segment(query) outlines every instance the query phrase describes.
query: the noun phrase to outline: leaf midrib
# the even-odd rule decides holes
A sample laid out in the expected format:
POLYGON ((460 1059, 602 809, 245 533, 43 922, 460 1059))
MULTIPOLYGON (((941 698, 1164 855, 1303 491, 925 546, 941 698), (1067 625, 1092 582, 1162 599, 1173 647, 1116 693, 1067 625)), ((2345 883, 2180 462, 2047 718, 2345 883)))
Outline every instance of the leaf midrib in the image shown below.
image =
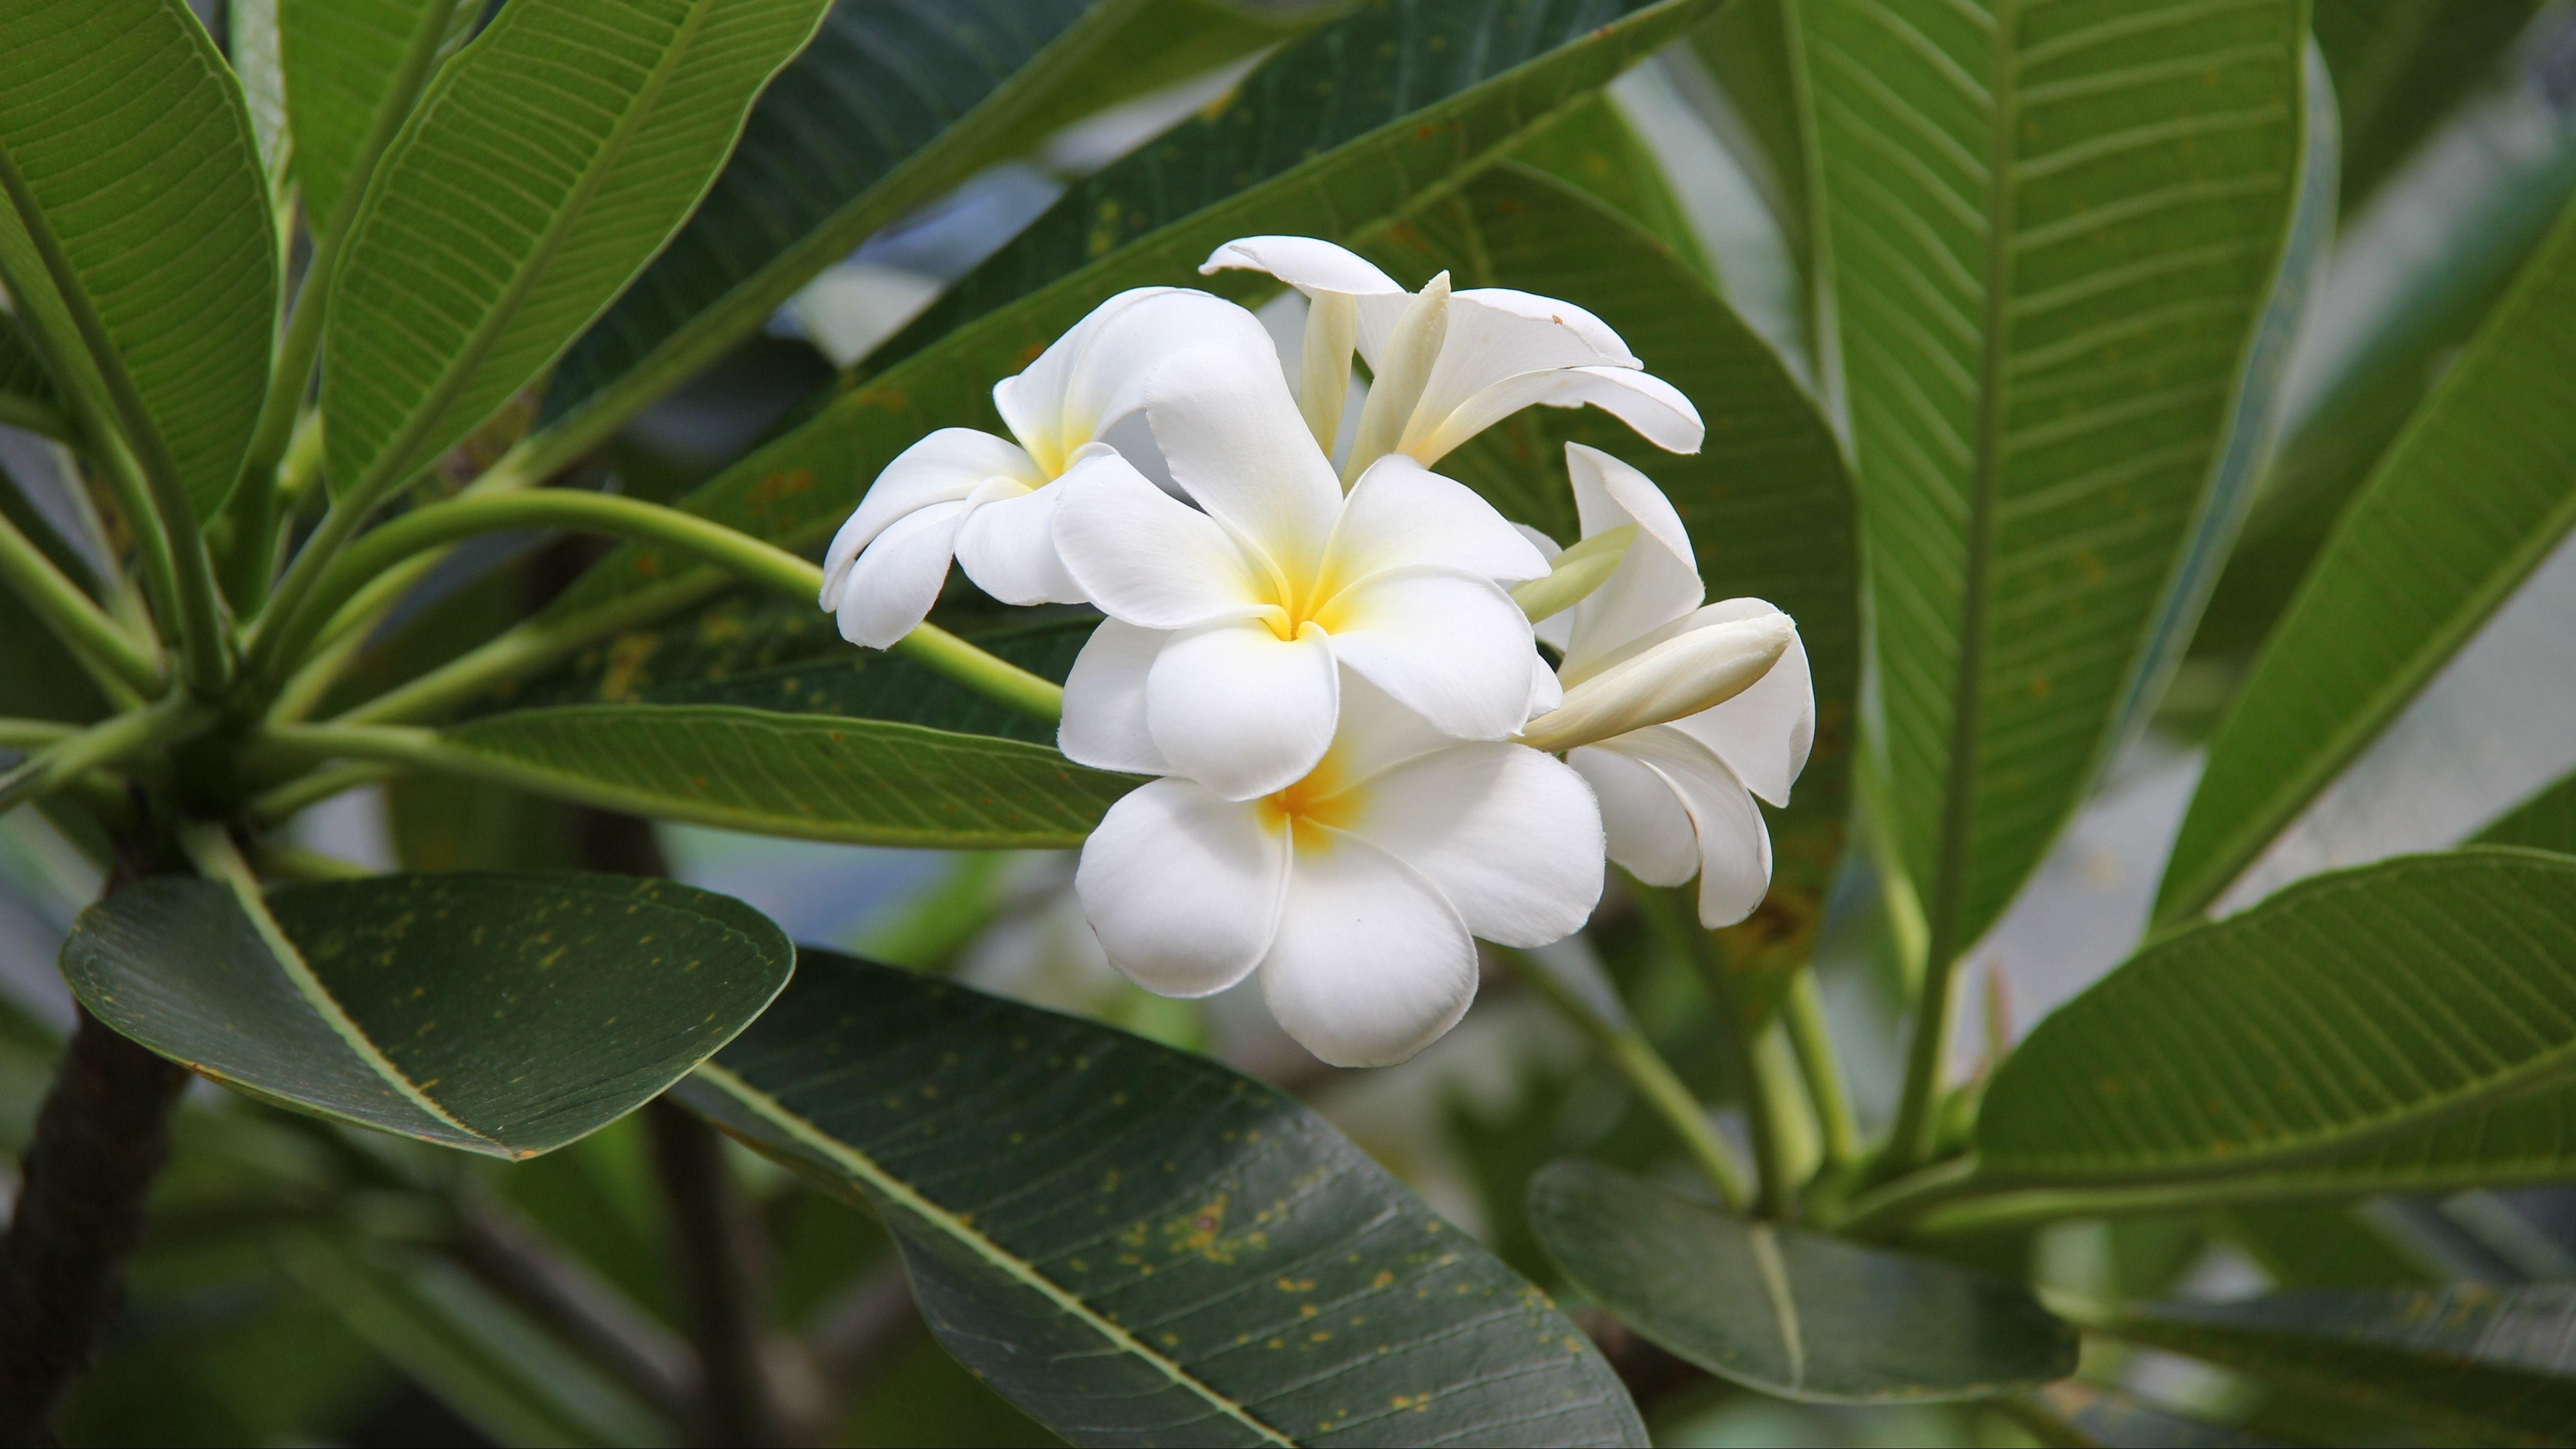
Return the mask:
POLYGON ((713 1060, 701 1064, 694 1073, 780 1129, 794 1141, 824 1156, 836 1167, 881 1194, 1017 1282, 1037 1292, 1123 1352, 1149 1363, 1176 1385, 1189 1390, 1219 1412, 1254 1432, 1266 1444, 1288 1446, 1295 1442, 1258 1418, 1246 1407, 1198 1379, 1177 1362, 1153 1350, 1028 1263, 885 1170, 873 1158, 847 1144, 713 1060))

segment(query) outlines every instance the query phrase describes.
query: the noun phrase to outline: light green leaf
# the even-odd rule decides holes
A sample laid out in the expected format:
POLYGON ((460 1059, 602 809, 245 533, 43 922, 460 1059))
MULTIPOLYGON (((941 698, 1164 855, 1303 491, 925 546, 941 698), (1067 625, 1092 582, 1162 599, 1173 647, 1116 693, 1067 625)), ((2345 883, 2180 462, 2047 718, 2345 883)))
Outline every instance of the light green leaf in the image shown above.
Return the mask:
POLYGON ((1904 869, 1923 899, 1937 956, 1963 951, 2001 911, 2109 756, 2124 703, 2145 673, 2158 618, 2181 596, 2188 542, 2208 515, 2248 352, 2281 268, 2304 154, 2301 0, 1977 7, 1932 0, 1802 0, 1793 16, 1808 92, 1819 197, 1818 271, 1837 314, 1868 551, 1884 724, 1867 765, 1904 869))
POLYGON ((452 11, 459 41, 480 15, 481 6, 456 0, 261 0, 275 7, 295 180, 300 190, 307 223, 318 235, 331 225, 364 145, 415 34, 432 10, 452 11))
POLYGON ((1750 1221, 1596 1164, 1568 1159, 1545 1168, 1531 1180, 1529 1212, 1538 1239, 1571 1280, 1647 1338, 1704 1369, 1769 1394, 1816 1402, 1881 1403, 1979 1399, 2061 1378, 2075 1370, 2076 1336, 2020 1286, 1946 1263, 1899 1254, 1792 1227, 1750 1221))
POLYGON ((471 431, 539 373, 622 290, 694 207, 730 148, 760 87, 813 34, 826 0, 557 0, 505 6, 490 26, 441 70, 380 165, 351 233, 327 324, 322 379, 330 478, 335 488, 369 494, 401 481, 471 431))
POLYGON ((993 162, 1024 151, 1086 107, 1103 107, 1276 41, 1304 16, 1212 0, 926 0, 891 4, 846 0, 834 7, 811 45, 777 77, 754 108, 731 160, 670 246, 566 356, 547 393, 545 419, 582 431, 596 419, 623 415, 750 333, 803 284, 883 226, 993 162))
POLYGON ((21 317, 37 332, 57 385, 115 406, 122 422, 149 430, 134 440, 146 463, 180 482, 199 516, 210 516, 231 488, 265 391, 278 302, 278 253, 270 208, 241 92, 202 26, 180 0, 20 0, 0 10, 0 174, 13 205, 0 207, 0 269, 21 317))
POLYGON ((686 1104, 844 1196, 870 1204, 901 1245, 925 1319, 968 1368, 1060 1435, 1082 1444, 1645 1444, 1635 1412, 1606 1362, 1542 1294, 1447 1224, 1317 1116, 1279 1094, 1189 1053, 898 970, 808 950, 781 1006, 678 1090, 686 1104))
POLYGON ((1547 176, 1612 213, 1645 238, 1664 259, 1677 262, 1713 292, 1719 290, 1718 276, 1657 156, 1606 93, 1599 93, 1565 110, 1513 149, 1509 164, 1547 176))
POLYGON ((2295 1291, 2230 1303, 2171 1302, 2133 1307, 2103 1326, 2114 1335, 2200 1358, 2328 1400, 2416 1421, 2444 1441, 2538 1446, 2565 1444, 2576 1428, 2576 1287, 2557 1283, 2504 1288, 2463 1283, 2445 1288, 2295 1291))
POLYGON ((792 969, 793 951, 774 924, 736 900, 668 882, 599 875, 535 873, 408 875, 271 889, 264 921, 255 919, 223 884, 158 875, 118 891, 84 912, 62 955, 62 970, 85 1006, 122 1033, 208 1077, 303 1111, 495 1157, 530 1157, 578 1138, 650 1099, 732 1037, 776 995, 792 969))
MULTIPOLYGON (((811 419, 685 498, 679 506, 788 547, 819 545, 847 515, 886 461, 939 425, 993 426, 990 389, 1111 293, 1136 284, 1181 284, 1258 290, 1263 279, 1199 277, 1195 268, 1226 239, 1276 231, 1362 244, 1479 163, 1490 160, 1553 108, 1581 97, 1708 10, 1704 0, 1557 0, 1500 9, 1479 0, 1378 1, 1279 50, 1218 111, 1191 121, 1083 183, 871 360, 879 372, 825 404, 811 419)), ((612 554, 554 604, 554 622, 686 574, 684 563, 630 546, 612 554)))
POLYGON ((534 709, 490 716, 445 730, 419 761, 535 791, 638 814, 759 833, 855 843, 943 848, 1055 848, 1076 846, 1136 779, 1075 766, 1048 745, 877 720, 777 713, 720 705, 604 705, 534 709))
POLYGON ((2349 142, 2343 166, 2345 194, 2352 210, 2368 198, 2471 88, 2492 76, 2506 51, 2540 7, 2539 0, 2317 0, 2314 24, 2316 38, 2334 74, 2349 142))
POLYGON ((2158 918, 2172 919, 2202 910, 2401 710, 2576 523, 2576 344, 2561 320, 2576 310, 2576 208, 2571 208, 2352 504, 2222 722, 2160 888, 2158 918))
POLYGON ((2007 1059, 1986 1093, 1975 1131, 1981 1171, 1999 1178, 2096 1183, 2250 1174, 2417 1138, 2445 1119, 2494 1108, 2522 1092, 2567 1084, 2576 1062, 2576 898, 2576 860, 2521 850, 2481 848, 2397 860, 2304 881, 2238 917, 2196 927, 2151 947, 2046 1019, 2007 1059))

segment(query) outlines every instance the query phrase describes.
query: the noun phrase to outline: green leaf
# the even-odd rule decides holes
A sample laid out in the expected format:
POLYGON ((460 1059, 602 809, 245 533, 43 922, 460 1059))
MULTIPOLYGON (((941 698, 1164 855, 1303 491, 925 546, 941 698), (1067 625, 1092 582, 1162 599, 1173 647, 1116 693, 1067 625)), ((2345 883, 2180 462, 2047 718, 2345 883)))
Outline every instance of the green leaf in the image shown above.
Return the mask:
MULTIPOLYGON (((31 609, 14 589, 0 588, 0 715, 87 724, 108 714, 107 699, 41 615, 31 609)), ((66 544, 13 479, 0 482, 0 515, 22 532, 66 577, 85 584, 91 577, 91 565, 66 544)))
POLYGON ((1720 286, 1717 275, 1657 157, 1605 92, 1563 110, 1512 150, 1510 164, 1543 174, 1598 203, 1652 241, 1664 260, 1678 261, 1713 292, 1720 286))
POLYGON ((243 91, 246 109, 272 208, 281 214, 291 202, 294 143, 289 119, 283 45, 279 29, 280 0, 230 0, 225 11, 228 32, 226 51, 243 91))
POLYGON ((413 37, 433 8, 453 10, 456 29, 469 32, 482 7, 457 0, 266 0, 275 7, 294 172, 308 226, 319 234, 330 226, 364 145, 413 37))
POLYGON ((1577 534, 1562 445, 1571 440, 1606 449, 1641 468, 1667 492, 1690 534, 1712 599, 1758 595, 1793 614, 1809 655, 1819 715, 1814 746, 1788 811, 1774 813, 1775 884, 1767 907, 1726 935, 1737 965, 1789 967, 1808 960, 1840 852, 1848 806, 1849 739, 1859 671, 1858 568, 1852 487, 1832 431, 1802 386, 1688 261, 1654 234, 1589 197, 1514 160, 1495 166, 1370 250, 1394 275, 1416 284, 1447 267, 1466 285, 1506 286, 1574 302, 1607 321, 1654 372, 1693 399, 1709 429, 1701 452, 1685 456, 1661 452, 1597 410, 1530 409, 1443 460, 1441 470, 1478 489, 1508 515, 1571 542, 1577 534))
POLYGON ((573 1141, 650 1099, 728 1040, 776 996, 793 966, 793 950, 771 922, 737 900, 671 883, 612 876, 537 873, 406 875, 272 889, 265 898, 271 922, 255 920, 223 884, 176 877, 148 877, 85 910, 62 954, 62 970, 87 1008, 121 1032, 209 1077, 303 1111, 491 1156, 525 1158, 573 1141))
POLYGON ((2576 1290, 2556 1283, 2505 1288, 2464 1283, 2443 1288, 2291 1291, 2232 1303, 2173 1302, 2133 1307, 2103 1327, 2121 1337, 2198 1357, 2320 1397, 2420 1421, 2448 1442, 2563 1445, 2576 1430, 2576 1290))
POLYGON ((2019 887, 2108 757, 2124 703, 2146 672, 2157 621, 2181 595, 2188 542, 2208 515, 2246 362, 2288 240, 2304 150, 2301 0, 1996 8, 1992 15, 1936 0, 1815 0, 1795 13, 1819 168, 1819 274, 1836 310, 1872 580, 1885 751, 1867 762, 1904 870, 1923 897, 1936 954, 1949 958, 1975 940, 2019 887))
POLYGON ((2351 506, 2221 724, 2160 888, 2158 918, 2169 919, 2203 909, 2368 744, 2576 524, 2576 342, 2559 322, 2576 307, 2576 208, 2571 208, 2351 506))
POLYGON ((2250 1173, 2372 1147, 2538 1088, 2565 1085, 2576 1060, 2576 860, 2520 850, 2479 848, 2401 859, 2307 880, 2237 917, 2196 927, 2152 946, 2048 1018, 2007 1059, 1986 1093, 1975 1131, 1981 1170, 1996 1177, 2098 1183, 2250 1173))
POLYGON ((1020 152, 1086 107, 1103 107, 1280 39, 1292 19, 1216 0, 846 0, 834 7, 811 45, 780 74, 755 106, 731 160, 672 244, 567 355, 545 399, 547 423, 577 410, 620 412, 700 366, 761 325, 778 305, 871 234, 995 160, 1020 152))
POLYGON ((2063 1378, 2075 1369, 2076 1336, 2020 1286, 1950 1265, 1790 1227, 1750 1221, 1598 1164, 1566 1159, 1541 1170, 1529 1185, 1531 1227, 1568 1278, 1653 1342, 1712 1373, 1773 1395, 1814 1402, 1883 1403, 1978 1399, 2063 1378))
POLYGON ((76 434, 41 354, 13 313, 0 312, 0 422, 67 440, 76 434))
POLYGON ((1077 1444, 1645 1444, 1644 1431, 1610 1368, 1542 1294, 1443 1221, 1320 1118, 1278 1093, 1191 1054, 907 972, 808 950, 791 993, 753 1029, 679 1089, 682 1100, 738 1136, 876 1211, 900 1244, 925 1318, 952 1353, 1031 1415, 1077 1444))
POLYGON ((2576 856, 2576 774, 2571 774, 2548 787, 2480 833, 2475 843, 2526 847, 2576 856))
POLYGON ((2036 1408, 2066 1433, 2064 1438, 2044 1438, 2041 1442, 2078 1444, 2093 1449, 2267 1449, 2275 1442, 2231 1427, 2194 1419, 2152 1405, 2123 1392, 2071 1379, 2048 1387, 2032 1396, 2036 1408))
MULTIPOLYGON (((1245 234, 1297 233, 1362 244, 1466 171, 1498 154, 1553 108, 1579 99, 1706 11, 1706 0, 1551 0, 1503 9, 1475 0, 1376 1, 1271 56, 1216 113, 1193 120, 1082 184, 870 361, 900 360, 824 405, 812 418, 687 497, 679 506, 789 548, 819 544, 848 514, 882 465, 939 425, 994 426, 990 388, 1109 295, 1128 286, 1172 283, 1258 290, 1258 280, 1199 277, 1195 268, 1222 242, 1245 234)), ((686 573, 683 563, 630 546, 613 554, 556 602, 548 617, 557 621, 686 573)))
POLYGON ((2314 21, 2315 36, 2336 79, 2348 142, 2343 171, 2348 209, 2357 209, 2473 86, 2492 77, 2510 45, 2540 7, 2540 0, 2318 0, 2314 21))
POLYGON ((695 206, 731 146, 760 87, 813 34, 826 0, 557 0, 505 6, 487 29, 441 69, 380 165, 349 239, 326 327, 323 392, 330 479, 335 489, 373 491, 400 481, 469 433, 539 373, 623 289, 695 206))
POLYGON ((1724 109, 1711 118, 1720 137, 1768 205, 1803 279, 1812 277, 1813 199, 1808 178, 1807 129, 1798 98, 1785 0, 1733 0, 1691 36, 1691 47, 1724 98, 1724 109))
POLYGON ((0 208, 0 269, 20 314, 45 341, 55 382, 81 394, 124 400, 151 435, 134 440, 149 466, 158 452, 201 517, 211 516, 233 484, 265 391, 278 303, 278 248, 242 94, 202 26, 179 0, 23 0, 0 10, 0 174, 14 206, 0 208), (58 267, 73 294, 56 285, 58 267))
POLYGON ((601 807, 731 829, 828 841, 941 848, 1061 848, 1079 845, 1110 805, 1139 782, 1072 764, 1048 745, 884 721, 769 712, 721 705, 605 705, 526 710, 490 716, 444 730, 426 763, 601 807))

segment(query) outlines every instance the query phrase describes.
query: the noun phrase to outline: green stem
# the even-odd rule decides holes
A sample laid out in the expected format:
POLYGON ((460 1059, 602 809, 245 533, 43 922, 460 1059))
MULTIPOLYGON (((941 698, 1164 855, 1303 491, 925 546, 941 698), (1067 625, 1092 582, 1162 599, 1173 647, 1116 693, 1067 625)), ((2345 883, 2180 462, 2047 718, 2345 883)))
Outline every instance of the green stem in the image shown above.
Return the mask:
POLYGON ((1808 1097, 1816 1112, 1822 1134, 1825 1160, 1830 1167, 1841 1167, 1857 1159, 1862 1149, 1857 1121, 1819 995, 1813 965, 1799 968, 1792 978, 1780 1010, 1804 1077, 1808 1097))
POLYGON ((0 748, 30 750, 48 747, 79 732, 78 727, 53 721, 12 718, 0 718, 0 748))
POLYGON ((1914 1013, 1914 1033, 1908 1045, 1903 1091, 1897 1119, 1878 1175, 1891 1178, 1929 1162, 1934 1150, 1948 1040, 1960 981, 1955 960, 1941 954, 1927 956, 1923 990, 1914 1013))
POLYGON ((9 520, 0 517, 0 574, 77 657, 146 698, 159 696, 168 684, 159 665, 118 625, 9 520))
POLYGON ((400 766, 376 761, 366 761, 329 766, 315 770, 257 796, 251 803, 247 815, 253 824, 263 828, 280 824, 311 805, 357 787, 382 781, 402 772, 400 766))
POLYGON ((181 737, 214 721, 216 711, 195 697, 182 693, 169 696, 143 709, 120 714, 49 744, 0 776, 0 814, 72 783, 94 769, 113 764, 154 745, 181 737))
POLYGON ((68 444, 79 442, 80 430, 70 416, 63 411, 40 401, 17 394, 0 393, 0 423, 36 433, 68 444))
POLYGON ((1512 963, 1520 976, 1589 1037, 1651 1109, 1666 1122, 1722 1202, 1734 1210, 1743 1211, 1750 1199, 1743 1170, 1716 1131, 1705 1108, 1633 1023, 1611 1020, 1554 976, 1545 966, 1510 948, 1496 948, 1496 954, 1512 963))
POLYGON ((1894 1237, 1920 1214, 1941 1204, 1976 1195, 1984 1186, 1973 1182, 1974 1161, 1961 1159, 1915 1172, 1856 1197, 1830 1225, 1836 1232, 1865 1237, 1894 1237))
POLYGON ((1733 1046, 1747 1100, 1747 1121, 1756 1163, 1755 1213, 1766 1218, 1784 1216, 1794 1196, 1801 1144, 1813 1150, 1807 1125, 1798 1118, 1800 1085, 1784 1039, 1774 1024, 1758 1026, 1716 936, 1698 924, 1695 904, 1686 893, 1640 888, 1637 893, 1645 911, 1660 933, 1700 969, 1733 1046))

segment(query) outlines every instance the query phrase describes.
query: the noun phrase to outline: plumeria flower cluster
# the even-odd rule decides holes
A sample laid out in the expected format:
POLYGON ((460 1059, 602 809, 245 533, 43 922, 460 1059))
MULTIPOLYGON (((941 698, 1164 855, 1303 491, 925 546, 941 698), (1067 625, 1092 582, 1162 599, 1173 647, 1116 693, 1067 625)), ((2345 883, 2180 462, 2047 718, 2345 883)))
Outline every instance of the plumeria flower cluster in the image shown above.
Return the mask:
POLYGON ((1411 293, 1357 254, 1313 238, 1251 237, 1226 244, 1201 270, 1258 269, 1303 293, 1308 308, 1294 385, 1260 320, 1237 305, 1193 289, 1141 288, 1110 299, 994 393, 1011 439, 957 427, 933 433, 891 462, 828 550, 822 601, 852 642, 885 649, 924 620, 953 562, 1003 603, 1088 603, 1105 615, 1066 679, 1059 747, 1078 764, 1156 777, 1115 804, 1082 850, 1075 892, 1110 961, 1143 987, 1174 997, 1206 996, 1256 976, 1281 1026, 1327 1062, 1361 1067, 1402 1061, 1456 1024, 1478 985, 1475 939, 1535 948, 1580 930, 1600 898, 1606 856, 1651 885, 1700 880, 1700 917, 1712 927, 1743 919, 1767 890, 1771 855, 1755 797, 1784 805, 1814 732, 1811 685, 1793 622, 1759 599, 1708 604, 1679 513, 1644 474, 1601 451, 1567 446, 1582 538, 1569 547, 1515 524, 1435 466, 1458 445, 1528 405, 1601 407, 1668 452, 1697 451, 1703 424, 1687 397, 1645 370, 1601 320, 1565 302, 1503 289, 1452 290, 1445 274, 1411 293), (1370 379, 1347 447, 1340 443, 1356 353, 1370 379))

